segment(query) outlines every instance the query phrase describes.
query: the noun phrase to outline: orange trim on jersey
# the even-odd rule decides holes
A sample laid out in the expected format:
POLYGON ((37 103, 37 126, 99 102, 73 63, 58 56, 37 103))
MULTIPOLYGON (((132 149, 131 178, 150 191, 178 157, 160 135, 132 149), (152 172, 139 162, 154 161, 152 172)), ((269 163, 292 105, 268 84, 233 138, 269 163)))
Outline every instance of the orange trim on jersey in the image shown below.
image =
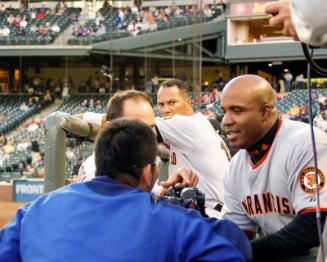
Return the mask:
MULTIPOLYGON (((300 215, 304 215, 303 214, 316 212, 316 208, 307 208, 302 210, 301 209, 300 215)), ((320 211, 327 211, 327 207, 325 208, 320 208, 320 211)))
POLYGON ((282 119, 280 117, 279 121, 279 125, 272 142, 270 147, 268 151, 266 153, 260 160, 258 163, 254 164, 252 163, 251 158, 250 158, 249 162, 253 170, 254 169, 255 169, 261 165, 266 159, 267 158, 271 148, 272 148, 272 146, 277 135, 281 127, 282 123, 282 119))

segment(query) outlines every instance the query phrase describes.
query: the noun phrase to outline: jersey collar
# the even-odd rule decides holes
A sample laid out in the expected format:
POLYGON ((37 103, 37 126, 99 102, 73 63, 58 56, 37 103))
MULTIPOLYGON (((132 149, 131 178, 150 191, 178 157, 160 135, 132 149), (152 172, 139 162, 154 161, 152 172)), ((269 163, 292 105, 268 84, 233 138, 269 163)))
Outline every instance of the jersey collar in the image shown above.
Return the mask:
POLYGON ((281 125, 282 120, 278 118, 272 127, 268 132, 259 142, 249 149, 247 151, 250 157, 250 163, 253 169, 254 168, 255 168, 261 164, 267 156, 275 137, 281 125))

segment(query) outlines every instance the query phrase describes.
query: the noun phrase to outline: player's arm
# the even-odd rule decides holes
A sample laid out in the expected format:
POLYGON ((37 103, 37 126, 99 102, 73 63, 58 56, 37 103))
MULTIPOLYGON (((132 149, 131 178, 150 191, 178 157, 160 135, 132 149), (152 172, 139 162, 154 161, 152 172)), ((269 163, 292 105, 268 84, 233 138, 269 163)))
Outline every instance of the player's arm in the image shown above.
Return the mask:
MULTIPOLYGON (((252 246, 253 254, 253 261, 268 261, 280 258, 284 258, 297 255, 306 254, 308 250, 314 247, 319 245, 319 242, 317 228, 317 222, 315 213, 311 212, 311 213, 300 214, 296 215, 292 221, 287 225, 280 230, 275 233, 256 239, 251 242, 252 246)), ((324 225, 326 216, 326 212, 322 212, 322 226, 324 225)))
POLYGON ((187 116, 179 115, 175 115, 168 119, 164 119, 160 117, 155 117, 156 128, 159 140, 164 142, 170 145, 174 145, 178 147, 182 151, 185 153, 189 153, 193 149, 195 141, 196 133, 193 119, 187 116))
POLYGON ((77 114, 73 116, 76 117, 85 121, 91 124, 94 124, 100 126, 104 126, 106 122, 106 114, 102 114, 93 112, 84 112, 86 113, 77 114))
MULTIPOLYGON (((286 159, 288 175, 289 190, 291 194, 293 207, 297 215, 293 219, 289 224, 274 233, 253 241, 252 244, 254 257, 256 261, 260 261, 264 258, 270 257, 272 259, 277 257, 282 258, 306 252, 311 248, 319 245, 316 219, 315 212, 316 203, 315 194, 315 186, 309 183, 314 171, 313 164, 311 144, 303 145, 300 143, 293 147, 293 150, 286 159)), ((326 217, 327 207, 327 192, 325 184, 326 178, 327 164, 326 160, 327 156, 327 148, 326 135, 322 131, 316 130, 315 134, 317 143, 316 142, 317 153, 319 157, 318 162, 320 187, 321 187, 320 195, 322 215, 322 228, 326 217)))

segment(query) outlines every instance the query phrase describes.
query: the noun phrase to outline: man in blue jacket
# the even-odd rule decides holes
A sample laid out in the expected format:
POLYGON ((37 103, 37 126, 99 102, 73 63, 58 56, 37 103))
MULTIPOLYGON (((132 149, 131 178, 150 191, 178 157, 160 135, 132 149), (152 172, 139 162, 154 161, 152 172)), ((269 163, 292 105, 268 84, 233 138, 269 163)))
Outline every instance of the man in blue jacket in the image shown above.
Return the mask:
POLYGON ((245 261, 251 259, 251 250, 247 238, 234 223, 226 220, 205 219, 195 210, 189 210, 164 203, 153 203, 150 192, 158 174, 158 169, 156 161, 157 147, 156 137, 147 125, 137 120, 128 120, 123 118, 113 121, 98 137, 95 148, 96 178, 86 183, 72 184, 42 196, 30 204, 19 209, 16 215, 0 232, 0 261, 141 261, 245 261))

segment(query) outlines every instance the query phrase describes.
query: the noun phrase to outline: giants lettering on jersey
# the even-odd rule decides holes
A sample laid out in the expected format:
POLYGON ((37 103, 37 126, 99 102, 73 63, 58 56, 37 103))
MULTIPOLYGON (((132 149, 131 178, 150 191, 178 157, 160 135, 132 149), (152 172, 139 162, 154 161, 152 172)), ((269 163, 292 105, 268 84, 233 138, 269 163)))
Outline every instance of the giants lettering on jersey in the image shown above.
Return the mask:
POLYGON ((288 199, 287 198, 276 195, 276 196, 268 192, 267 193, 263 193, 260 195, 257 194, 251 195, 246 196, 241 203, 246 212, 248 216, 254 216, 266 214, 271 213, 283 214, 290 215, 294 215, 295 213, 294 209, 292 208, 288 199))

